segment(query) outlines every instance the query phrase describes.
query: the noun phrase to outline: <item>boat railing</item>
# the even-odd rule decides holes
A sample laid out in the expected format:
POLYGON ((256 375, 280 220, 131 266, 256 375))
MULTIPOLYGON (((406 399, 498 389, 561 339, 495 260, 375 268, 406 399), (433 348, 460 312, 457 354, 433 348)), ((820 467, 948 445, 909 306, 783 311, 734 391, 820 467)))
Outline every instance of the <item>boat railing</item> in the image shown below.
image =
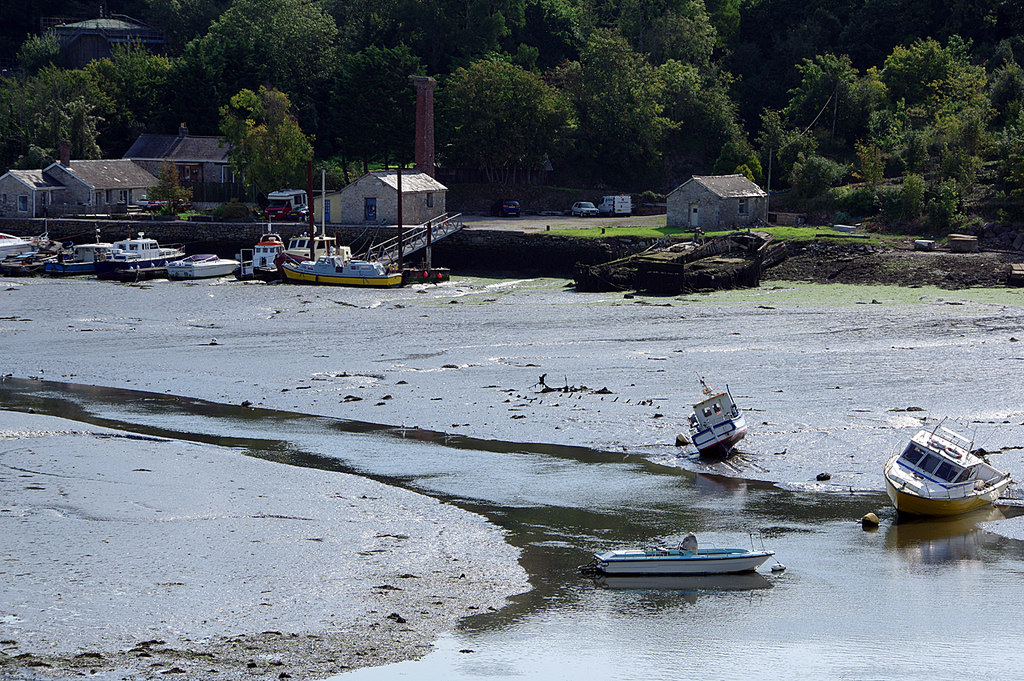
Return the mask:
POLYGON ((400 256, 408 255, 427 246, 429 242, 435 242, 449 235, 459 231, 463 228, 463 221, 461 213, 452 215, 446 215, 442 218, 436 220, 430 220, 406 231, 400 236, 394 237, 372 246, 368 249, 365 259, 371 261, 377 261, 387 266, 398 262, 400 256), (401 245, 401 253, 398 252, 401 245))

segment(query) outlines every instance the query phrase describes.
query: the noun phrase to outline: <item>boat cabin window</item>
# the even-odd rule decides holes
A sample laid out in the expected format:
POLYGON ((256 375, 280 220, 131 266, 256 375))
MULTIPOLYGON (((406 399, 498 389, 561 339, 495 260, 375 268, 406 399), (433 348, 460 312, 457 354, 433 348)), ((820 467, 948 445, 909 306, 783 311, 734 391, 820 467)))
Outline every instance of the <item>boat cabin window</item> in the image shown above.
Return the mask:
POLYGON ((942 461, 938 457, 931 454, 927 454, 919 465, 920 469, 928 473, 933 473, 942 461))
POLYGON ((957 469, 948 462, 942 462, 935 472, 935 475, 941 479, 951 482, 957 475, 957 469))
POLYGON ((713 409, 716 414, 720 414, 722 410, 720 404, 716 403, 715 402, 713 409))
POLYGON ((703 413, 705 417, 710 417, 711 415, 711 409, 710 407, 706 407, 703 409, 703 413))
POLYGON ((971 469, 963 469, 960 473, 960 475, 952 482, 959 483, 967 482, 971 476, 971 469))
POLYGON ((917 464, 924 455, 924 451, 913 445, 909 445, 903 453, 902 458, 910 464, 917 464))

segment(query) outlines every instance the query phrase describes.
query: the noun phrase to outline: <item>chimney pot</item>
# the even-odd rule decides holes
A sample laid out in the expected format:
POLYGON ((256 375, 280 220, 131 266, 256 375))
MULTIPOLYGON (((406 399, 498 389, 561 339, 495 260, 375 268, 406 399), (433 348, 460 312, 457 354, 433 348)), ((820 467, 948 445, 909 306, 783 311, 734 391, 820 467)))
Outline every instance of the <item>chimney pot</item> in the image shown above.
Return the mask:
POLYGON ((186 122, 182 122, 179 126, 179 137, 184 137, 188 135, 188 130, 186 122))
POLYGON ((59 144, 59 161, 62 166, 69 167, 70 163, 70 150, 71 146, 69 141, 63 139, 59 144))

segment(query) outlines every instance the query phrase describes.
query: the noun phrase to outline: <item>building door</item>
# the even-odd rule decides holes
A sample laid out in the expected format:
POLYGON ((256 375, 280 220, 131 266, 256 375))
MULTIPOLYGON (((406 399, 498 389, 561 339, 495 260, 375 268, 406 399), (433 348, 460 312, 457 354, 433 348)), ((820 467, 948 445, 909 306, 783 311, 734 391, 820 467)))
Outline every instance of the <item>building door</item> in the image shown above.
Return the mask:
POLYGON ((694 203, 689 205, 689 226, 693 228, 699 227, 699 215, 698 204, 694 203))
POLYGON ((366 197, 364 200, 364 221, 369 222, 376 222, 377 218, 377 201, 376 197, 366 197))

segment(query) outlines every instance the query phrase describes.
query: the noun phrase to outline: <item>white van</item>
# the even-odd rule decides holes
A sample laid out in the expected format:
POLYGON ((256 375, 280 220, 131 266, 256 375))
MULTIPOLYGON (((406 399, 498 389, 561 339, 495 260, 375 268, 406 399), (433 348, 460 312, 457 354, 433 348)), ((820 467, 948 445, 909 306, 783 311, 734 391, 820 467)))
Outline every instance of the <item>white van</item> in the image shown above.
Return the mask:
POLYGON ((601 215, 608 216, 631 215, 632 211, 632 200, 630 195, 613 195, 611 196, 604 196, 597 207, 601 215))

